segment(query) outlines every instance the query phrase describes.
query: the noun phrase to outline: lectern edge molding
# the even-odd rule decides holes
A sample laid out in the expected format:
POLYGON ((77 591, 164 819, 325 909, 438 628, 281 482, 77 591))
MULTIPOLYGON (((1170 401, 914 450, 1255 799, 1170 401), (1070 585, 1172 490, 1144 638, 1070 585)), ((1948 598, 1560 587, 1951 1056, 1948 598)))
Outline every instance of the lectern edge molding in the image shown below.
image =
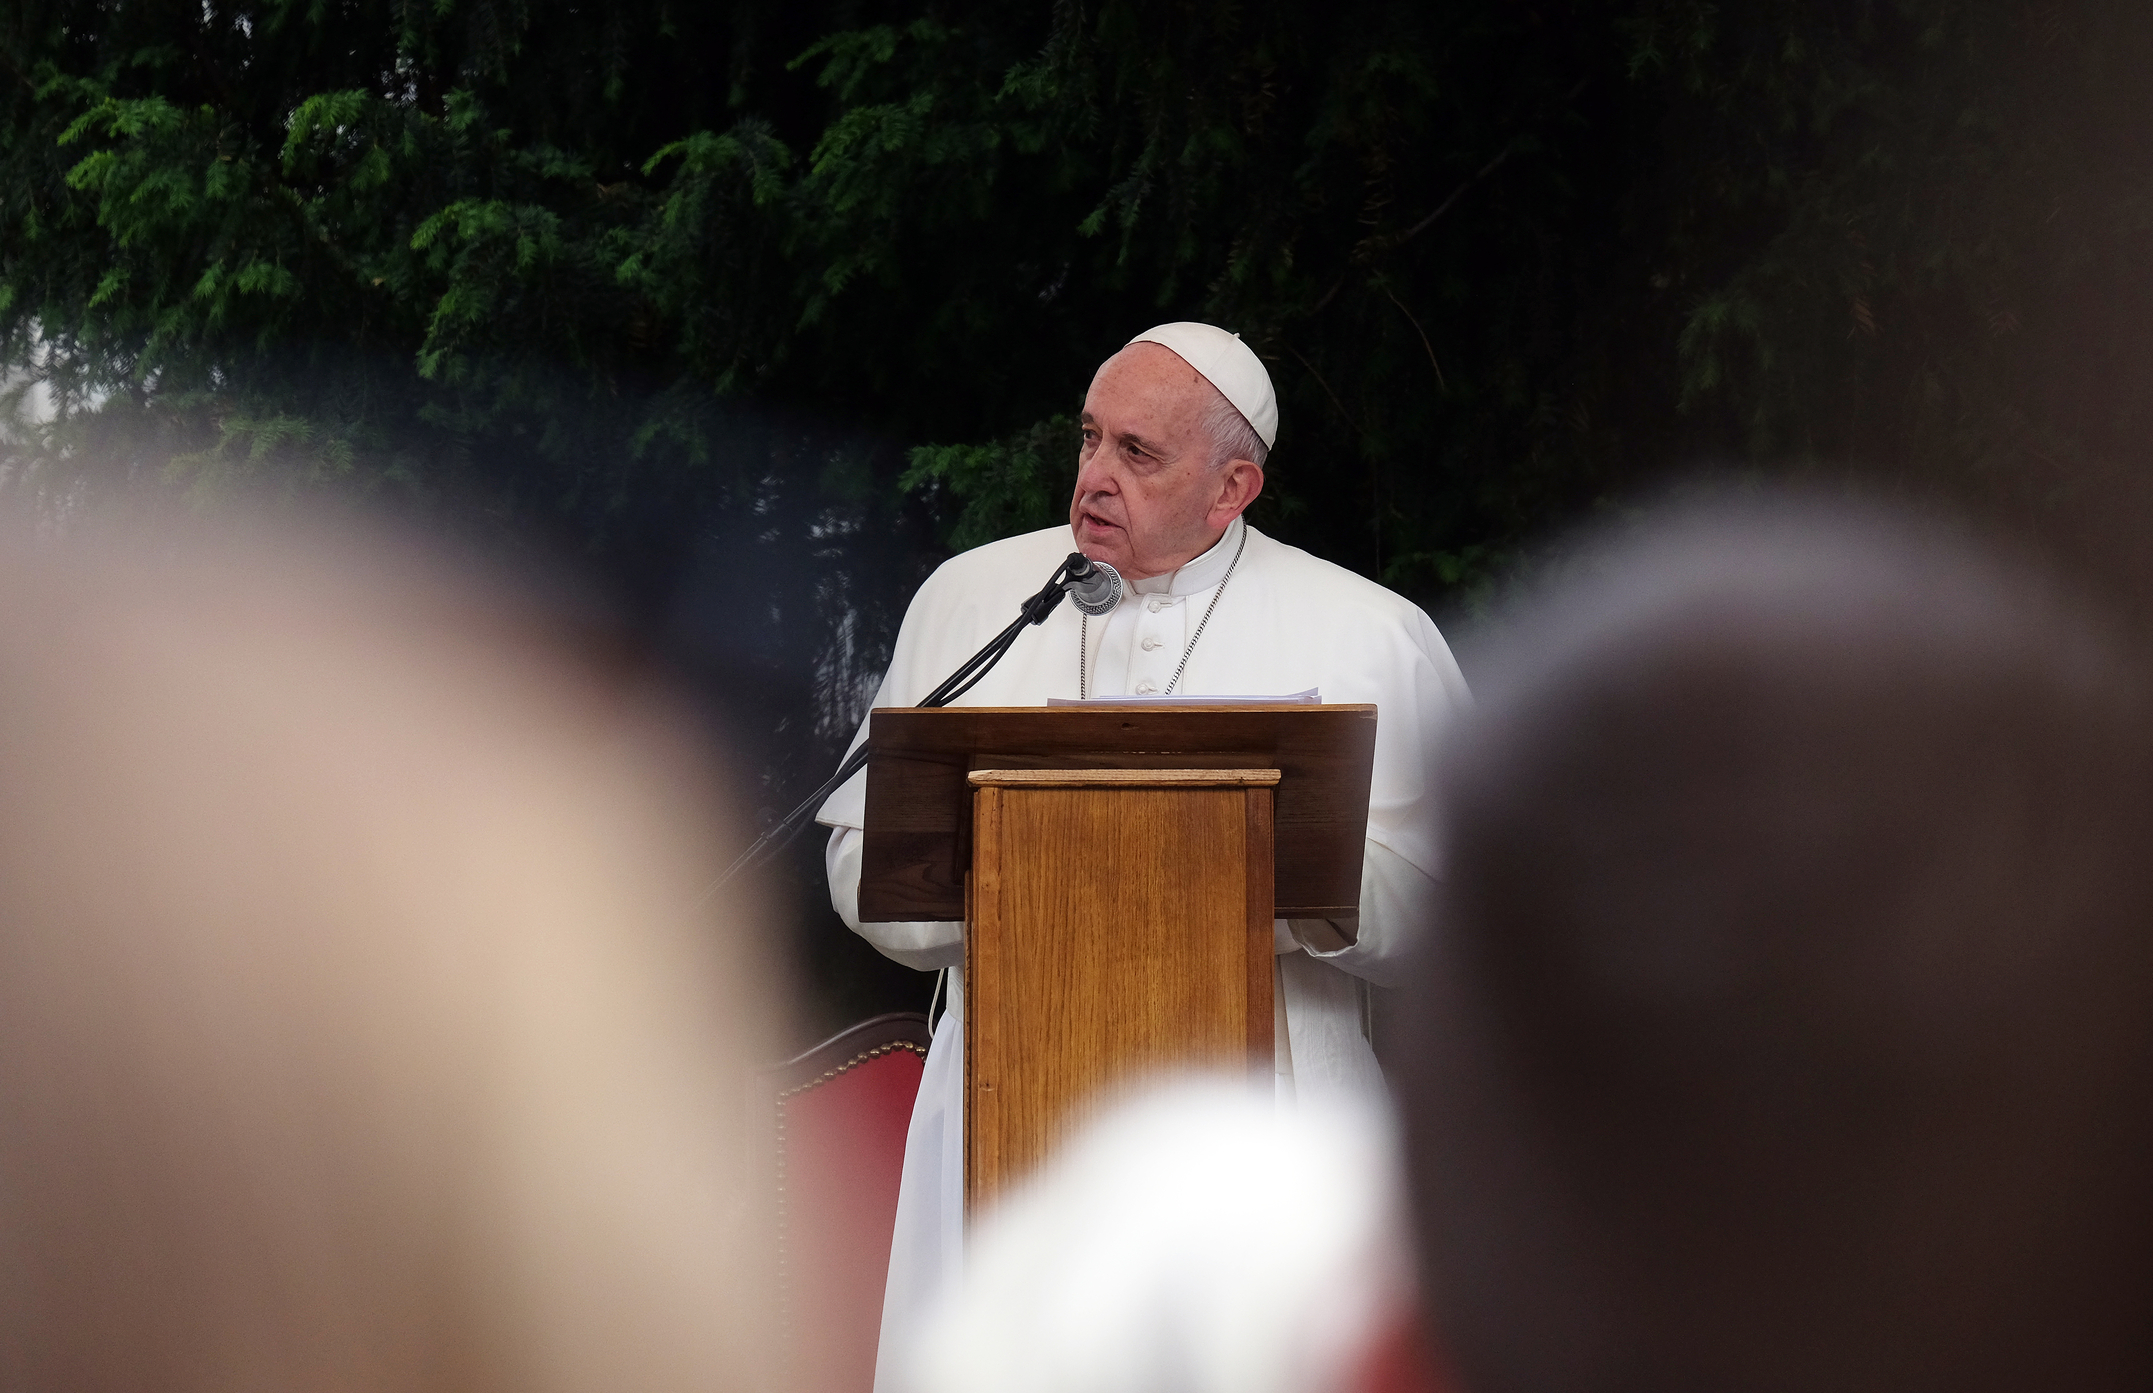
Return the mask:
POLYGON ((859 898, 860 917, 867 922, 962 920, 972 844, 970 772, 981 769, 1184 769, 1280 769, 1275 812, 1276 913, 1285 918, 1348 918, 1357 913, 1377 710, 1366 704, 1223 704, 1168 707, 1120 706, 879 708, 870 715, 865 830, 859 898))

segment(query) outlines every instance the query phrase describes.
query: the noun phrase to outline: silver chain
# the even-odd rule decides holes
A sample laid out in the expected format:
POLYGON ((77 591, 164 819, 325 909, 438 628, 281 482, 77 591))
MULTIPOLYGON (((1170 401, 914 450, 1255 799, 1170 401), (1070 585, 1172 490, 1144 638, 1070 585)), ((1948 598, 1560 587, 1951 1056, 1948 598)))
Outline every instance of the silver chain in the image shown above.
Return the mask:
MULTIPOLYGON (((1194 649, 1204 633, 1210 619, 1234 574, 1245 549, 1248 531, 1245 521, 1237 519, 1240 523, 1241 533, 1233 559, 1185 648, 1176 670, 1161 695, 1171 696, 1184 673, 1194 649)), ((1080 619, 1080 699, 1089 700, 1089 670, 1088 615, 1080 619)))

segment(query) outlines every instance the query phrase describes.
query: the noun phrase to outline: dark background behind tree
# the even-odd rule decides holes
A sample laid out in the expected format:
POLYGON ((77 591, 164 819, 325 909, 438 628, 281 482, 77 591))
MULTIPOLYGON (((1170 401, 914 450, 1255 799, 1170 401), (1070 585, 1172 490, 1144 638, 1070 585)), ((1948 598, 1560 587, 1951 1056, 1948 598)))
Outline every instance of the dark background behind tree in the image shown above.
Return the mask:
MULTIPOLYGON (((742 785, 766 817, 818 782, 865 705, 912 587, 948 551, 1061 518, 1073 469, 1072 415, 1095 363, 1150 322, 1201 317, 1239 330, 1272 367, 1284 423, 1258 525, 1454 615, 1533 563, 1532 540, 1585 511, 1632 506, 1672 470, 1804 473, 1973 505, 2116 581, 2137 566, 2139 464, 2153 438, 2153 7, 2116 0, 1760 0, 1724 8, 1694 0, 1015 4, 290 0, 172 5, 20 0, 0 14, 0 337, 18 408, 49 392, 50 420, 19 409, 0 446, 3 485, 47 520, 96 495, 350 493, 583 584, 699 685, 740 750, 742 785)), ((790 862, 800 948, 827 1022, 925 997, 925 980, 880 962, 825 910, 814 838, 790 862)))

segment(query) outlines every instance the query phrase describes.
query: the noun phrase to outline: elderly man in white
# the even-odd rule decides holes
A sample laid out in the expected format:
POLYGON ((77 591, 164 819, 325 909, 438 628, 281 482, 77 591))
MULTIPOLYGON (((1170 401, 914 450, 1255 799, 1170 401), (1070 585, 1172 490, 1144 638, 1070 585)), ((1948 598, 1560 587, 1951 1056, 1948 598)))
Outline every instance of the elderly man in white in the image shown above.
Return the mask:
MULTIPOLYGON (((964 697, 964 704, 1023 707, 1058 697, 1285 694, 1318 687, 1326 701, 1377 705, 1378 729, 1359 915, 1355 921, 1282 921, 1276 926, 1279 1096, 1381 1092, 1381 1079, 1367 1037, 1366 982, 1385 983, 1414 927, 1429 915, 1437 867, 1426 771, 1435 742, 1467 691, 1445 641, 1421 609, 1377 584, 1260 534, 1241 517, 1260 492, 1277 421, 1276 400, 1264 365, 1237 336, 1206 324, 1174 323, 1141 334, 1099 368, 1084 401, 1079 472, 1068 525, 1001 540, 952 558, 927 580, 910 605, 874 706, 911 706, 1005 625, 1072 548, 1115 567, 1129 584, 1117 610, 1097 621, 1061 606, 964 697)), ((833 829, 826 856, 833 904, 847 923, 891 959, 922 970, 949 969, 948 1009, 934 1038, 910 1128, 884 1313, 878 1393, 887 1393, 899 1345, 911 1341, 925 1303, 957 1272, 962 1253, 962 924, 863 923, 857 915, 865 778, 859 775, 827 799, 817 819, 833 829)))

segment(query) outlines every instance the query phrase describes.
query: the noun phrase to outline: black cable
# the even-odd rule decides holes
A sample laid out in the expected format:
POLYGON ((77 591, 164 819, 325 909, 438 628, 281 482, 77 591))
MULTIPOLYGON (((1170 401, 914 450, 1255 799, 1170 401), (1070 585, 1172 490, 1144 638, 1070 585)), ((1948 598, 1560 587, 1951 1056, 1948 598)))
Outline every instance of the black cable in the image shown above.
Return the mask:
POLYGON ((957 689, 949 693, 938 705, 946 705, 960 697, 977 685, 1010 649, 1021 634, 1020 629, 1007 636, 991 660, 983 666, 957 689))
POLYGON ((999 634, 916 705, 923 708, 936 708, 946 705, 970 685, 967 678, 975 682, 994 666, 1030 621, 1021 617, 999 634))

